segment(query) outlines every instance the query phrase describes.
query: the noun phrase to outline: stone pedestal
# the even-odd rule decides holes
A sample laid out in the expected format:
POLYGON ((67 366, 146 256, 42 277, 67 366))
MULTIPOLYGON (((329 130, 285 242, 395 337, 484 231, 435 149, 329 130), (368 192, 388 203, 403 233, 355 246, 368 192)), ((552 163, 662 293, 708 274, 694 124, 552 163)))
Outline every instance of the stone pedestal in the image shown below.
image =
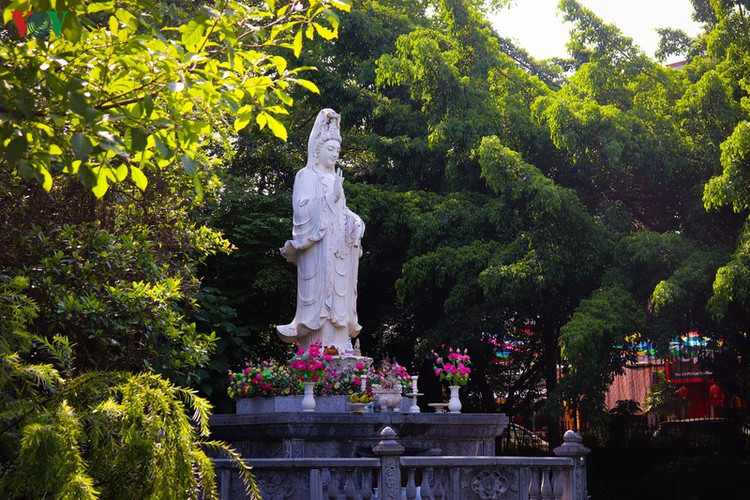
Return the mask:
POLYGON ((246 458, 324 458, 328 457, 351 458, 372 455, 372 449, 381 439, 380 432, 386 425, 396 431, 408 455, 495 456, 495 438, 502 433, 509 420, 504 414, 401 413, 397 412, 360 414, 346 413, 325 413, 316 411, 307 413, 293 412, 213 415, 210 420, 211 438, 226 441, 246 458))

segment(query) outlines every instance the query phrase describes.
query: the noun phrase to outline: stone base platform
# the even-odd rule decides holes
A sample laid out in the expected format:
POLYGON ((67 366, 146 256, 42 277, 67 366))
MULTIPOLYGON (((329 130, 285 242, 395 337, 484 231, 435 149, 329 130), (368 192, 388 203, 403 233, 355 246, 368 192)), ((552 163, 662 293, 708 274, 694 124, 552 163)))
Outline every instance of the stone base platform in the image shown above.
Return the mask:
POLYGON ((254 414, 235 414, 213 415, 210 420, 211 438, 223 440, 231 445, 246 458, 350 458, 371 456, 372 448, 382 439, 380 432, 386 425, 395 430, 408 455, 495 456, 495 438, 502 434, 509 421, 504 414, 401 413, 395 412, 355 414, 351 413, 325 413, 317 412, 285 412, 254 414))

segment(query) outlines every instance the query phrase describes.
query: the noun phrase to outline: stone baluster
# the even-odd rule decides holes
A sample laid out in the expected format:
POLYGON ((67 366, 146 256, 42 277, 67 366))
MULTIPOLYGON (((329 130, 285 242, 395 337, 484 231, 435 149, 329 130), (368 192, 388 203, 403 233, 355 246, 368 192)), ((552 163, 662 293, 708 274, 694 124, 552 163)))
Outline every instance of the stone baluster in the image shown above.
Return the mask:
POLYGON ((541 500, 541 488, 540 479, 541 481, 540 473, 541 471, 537 468, 531 466, 530 471, 531 479, 528 490, 529 494, 529 500, 541 500))
POLYGON ((446 495, 445 493, 446 498, 461 498, 460 472, 459 468, 453 467, 448 472, 450 479, 446 495))
POLYGON ((553 468, 553 496, 555 500, 563 500, 565 493, 565 470, 559 467, 553 468))
POLYGON ((569 457, 573 458, 574 462, 574 466, 572 471, 566 481, 564 500, 588 500, 586 470, 586 456, 592 451, 581 443, 583 440, 580 434, 571 430, 567 430, 563 437, 563 444, 553 450, 553 453, 558 456, 569 457))
MULTIPOLYGON (((347 469, 346 474, 346 482, 344 488, 344 494, 346 499, 355 500, 357 496, 355 485, 355 479, 354 475, 355 473, 354 469, 347 469)), ((358 496, 361 498, 361 495, 358 496)))
POLYGON ((550 467, 544 467, 541 471, 541 496, 542 500, 554 500, 552 494, 552 485, 550 479, 550 467))
POLYGON ((403 454, 404 448, 401 444, 397 442, 397 434, 391 427, 387 426, 380 432, 381 440, 377 445, 373 447, 373 453, 380 458, 381 465, 378 486, 378 498, 383 500, 388 499, 396 499, 400 497, 401 474, 399 456, 403 454))
POLYGON ((445 493, 445 469, 433 469, 434 484, 433 495, 435 500, 443 500, 445 493))
POLYGON ((363 472, 362 487, 361 489, 362 493, 362 500, 371 500, 373 491, 372 478, 372 470, 367 469, 363 472))
POLYGON ((339 472, 333 469, 329 469, 330 477, 328 485, 327 495, 329 499, 333 500, 337 500, 339 497, 339 472))
POLYGON ((220 478, 220 483, 219 500, 230 500, 231 486, 231 471, 228 469, 221 469, 220 478))
POLYGON ((421 499, 430 500, 433 496, 433 492, 429 480, 431 475, 433 476, 433 480, 435 480, 434 472, 432 468, 429 468, 423 471, 422 481, 420 487, 420 495, 421 499))
POLYGON ((416 469, 411 468, 407 470, 407 474, 406 499, 409 500, 416 500, 416 488, 415 477, 416 469))
POLYGON ((309 482, 310 500, 322 500, 323 496, 323 484, 321 478, 321 469, 317 468, 311 468, 309 472, 309 482))

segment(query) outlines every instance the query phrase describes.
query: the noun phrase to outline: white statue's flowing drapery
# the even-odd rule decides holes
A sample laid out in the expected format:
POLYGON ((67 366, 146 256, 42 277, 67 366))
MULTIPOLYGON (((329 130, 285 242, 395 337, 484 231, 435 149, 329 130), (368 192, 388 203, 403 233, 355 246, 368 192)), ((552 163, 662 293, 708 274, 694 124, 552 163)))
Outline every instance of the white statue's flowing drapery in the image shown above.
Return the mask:
MULTIPOLYGON (((358 263, 362 252, 360 243, 365 227, 363 221, 347 207, 342 188, 335 185, 341 182, 331 166, 327 169, 318 162, 321 147, 332 142, 340 144, 338 114, 325 108, 319 114, 310 136, 308 161, 306 166, 297 172, 293 190, 293 228, 292 239, 287 241, 280 252, 287 260, 297 265, 297 304, 295 316, 291 323, 277 327, 280 337, 288 342, 299 341, 304 347, 319 339, 324 346, 335 346, 342 355, 352 349, 351 338, 356 337, 361 329, 356 310, 358 263)), ((339 151, 336 146, 334 161, 339 151)))

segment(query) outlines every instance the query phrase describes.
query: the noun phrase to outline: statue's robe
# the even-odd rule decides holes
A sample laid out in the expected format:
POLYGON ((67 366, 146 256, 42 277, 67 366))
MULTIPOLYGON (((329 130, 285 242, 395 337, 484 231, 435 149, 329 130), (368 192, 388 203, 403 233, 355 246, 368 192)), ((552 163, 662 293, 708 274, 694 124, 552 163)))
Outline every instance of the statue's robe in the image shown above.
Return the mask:
POLYGON ((289 343, 297 339, 304 347, 319 339, 324 346, 335 346, 342 354, 351 348, 350 338, 356 337, 361 329, 358 320, 356 308, 358 264, 362 252, 360 243, 365 227, 363 221, 346 206, 345 196, 341 196, 338 201, 334 201, 334 188, 335 176, 320 175, 311 167, 305 167, 298 171, 295 178, 293 196, 293 228, 292 239, 287 241, 281 252, 287 260, 297 265, 297 304, 295 316, 291 324, 277 326, 278 334, 289 343))

